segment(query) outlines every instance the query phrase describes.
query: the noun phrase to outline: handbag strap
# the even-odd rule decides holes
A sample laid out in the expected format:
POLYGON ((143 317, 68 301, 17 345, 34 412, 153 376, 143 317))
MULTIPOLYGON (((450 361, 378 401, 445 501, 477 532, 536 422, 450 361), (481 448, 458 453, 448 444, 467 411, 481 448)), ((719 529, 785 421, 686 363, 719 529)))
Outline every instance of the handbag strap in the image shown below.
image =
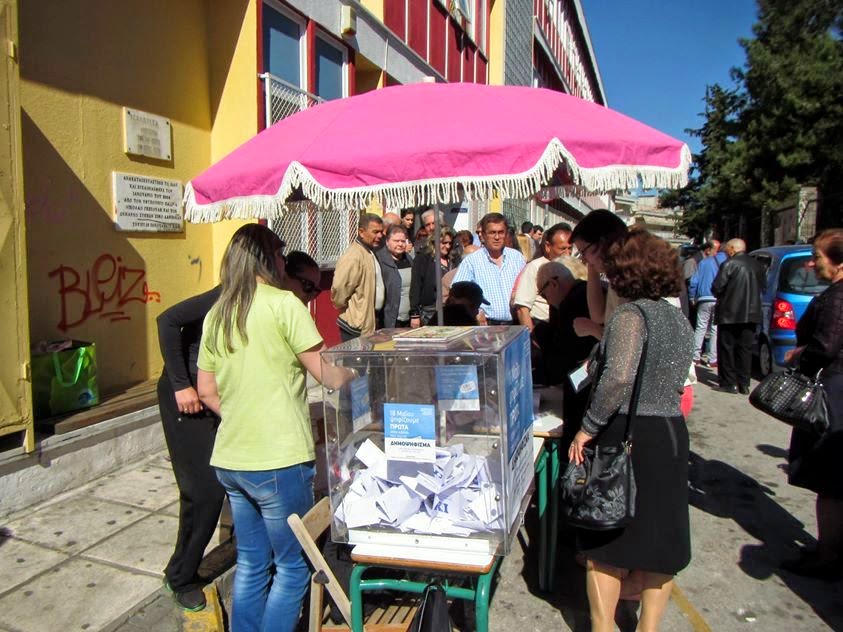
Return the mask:
POLYGON ((633 423, 637 415, 637 411, 643 375, 643 370, 648 347, 649 333, 648 320, 645 312, 639 305, 632 303, 640 313, 644 321, 645 335, 640 356, 628 412, 624 438, 624 443, 631 444, 633 435, 633 423))

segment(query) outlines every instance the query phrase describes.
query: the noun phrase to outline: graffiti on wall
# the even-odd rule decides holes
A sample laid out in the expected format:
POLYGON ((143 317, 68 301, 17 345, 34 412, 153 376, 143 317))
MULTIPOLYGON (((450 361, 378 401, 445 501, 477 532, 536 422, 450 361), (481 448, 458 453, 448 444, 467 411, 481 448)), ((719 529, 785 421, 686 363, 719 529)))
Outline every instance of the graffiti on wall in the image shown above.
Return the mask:
POLYGON ((141 268, 132 268, 124 265, 121 257, 103 253, 94 262, 88 270, 79 270, 71 266, 62 265, 49 272, 49 278, 58 280, 58 293, 61 305, 61 318, 57 326, 61 331, 65 332, 95 317, 113 322, 131 320, 131 316, 123 309, 132 303, 140 303, 161 302, 160 292, 150 290, 145 280, 145 270, 141 268))

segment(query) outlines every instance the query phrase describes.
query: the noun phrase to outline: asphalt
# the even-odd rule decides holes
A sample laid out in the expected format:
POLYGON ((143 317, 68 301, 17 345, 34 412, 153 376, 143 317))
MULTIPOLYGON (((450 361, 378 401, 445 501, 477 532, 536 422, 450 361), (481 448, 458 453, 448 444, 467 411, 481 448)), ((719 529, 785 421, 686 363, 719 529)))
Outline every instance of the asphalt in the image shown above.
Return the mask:
MULTIPOLYGON (((162 586, 162 571, 172 550, 177 528, 178 493, 165 451, 6 518, 0 524, 0 631, 5 632, 136 632, 223 631, 234 560, 232 543, 211 543, 201 573, 215 580, 205 589, 211 606, 201 613, 183 613, 162 586)), ((660 629, 666 632, 706 632, 710 630, 843 630, 843 581, 832 584, 792 576, 777 570, 779 562, 800 546, 813 544, 813 494, 785 484, 782 471, 789 429, 752 409, 743 397, 715 392, 713 375, 703 371, 689 425, 692 439, 692 525, 694 560, 680 575, 660 629)), ((537 590, 535 546, 529 546, 539 536, 535 510, 531 507, 509 555, 503 560, 493 591, 490 613, 490 632, 563 630, 589 631, 584 572, 574 559, 570 535, 562 531, 557 560, 556 585, 550 594, 537 590)), ((636 604, 627 602, 620 611, 620 630, 634 630, 636 604)), ((451 612, 460 629, 471 630, 472 611, 459 609, 451 612)))

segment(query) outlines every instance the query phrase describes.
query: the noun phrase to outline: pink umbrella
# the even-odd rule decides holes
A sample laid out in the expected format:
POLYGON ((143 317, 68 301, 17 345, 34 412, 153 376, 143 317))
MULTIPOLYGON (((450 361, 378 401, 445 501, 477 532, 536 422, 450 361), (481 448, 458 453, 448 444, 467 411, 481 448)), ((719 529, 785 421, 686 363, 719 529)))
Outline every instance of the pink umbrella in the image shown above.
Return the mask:
POLYGON ((322 208, 356 210, 368 207, 374 196, 391 209, 476 199, 527 199, 549 185, 567 184, 592 192, 646 188, 676 188, 685 185, 691 156, 687 145, 613 110, 560 92, 534 88, 456 83, 421 83, 387 88, 322 104, 282 120, 253 138, 185 185, 185 218, 193 222, 216 221, 228 218, 278 218, 288 205, 306 198, 322 208))

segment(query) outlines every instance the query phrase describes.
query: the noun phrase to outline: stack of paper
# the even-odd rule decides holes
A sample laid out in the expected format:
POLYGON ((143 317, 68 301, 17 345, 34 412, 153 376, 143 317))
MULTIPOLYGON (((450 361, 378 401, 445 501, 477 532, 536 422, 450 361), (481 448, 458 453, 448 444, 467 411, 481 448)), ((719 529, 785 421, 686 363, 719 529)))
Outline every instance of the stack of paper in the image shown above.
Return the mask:
POLYGON ((467 536, 477 532, 503 530, 501 495, 498 488, 491 479, 485 457, 465 453, 462 445, 436 449, 436 459, 432 474, 420 470, 418 463, 388 461, 384 453, 368 438, 360 447, 354 456, 367 467, 353 472, 353 480, 334 515, 350 529, 368 526, 389 526, 404 532, 412 532, 424 534, 467 536))

